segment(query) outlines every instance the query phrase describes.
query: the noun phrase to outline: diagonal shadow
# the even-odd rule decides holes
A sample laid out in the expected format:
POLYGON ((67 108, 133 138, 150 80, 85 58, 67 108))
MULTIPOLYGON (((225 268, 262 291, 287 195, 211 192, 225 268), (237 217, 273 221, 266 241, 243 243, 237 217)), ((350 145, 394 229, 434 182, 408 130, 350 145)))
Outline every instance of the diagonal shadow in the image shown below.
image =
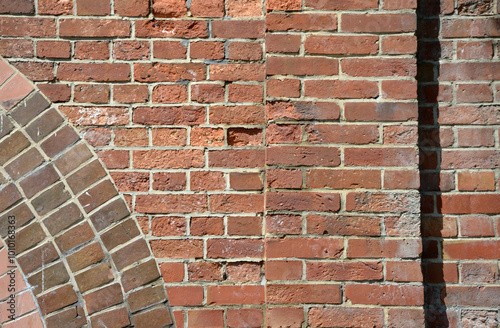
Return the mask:
POLYGON ((446 307, 442 300, 446 294, 445 272, 441 251, 443 238, 444 218, 440 210, 438 199, 441 193, 446 190, 446 179, 441 178, 440 160, 443 146, 440 134, 439 115, 438 107, 440 93, 438 80, 440 68, 439 60, 444 56, 442 46, 439 39, 440 23, 440 1, 432 0, 419 0, 417 11, 417 35, 418 43, 417 58, 418 72, 417 76, 418 86, 419 118, 419 135, 420 163, 419 167, 421 184, 420 188, 422 221, 421 227, 423 250, 421 267, 424 281, 424 306, 426 327, 450 327, 446 307))

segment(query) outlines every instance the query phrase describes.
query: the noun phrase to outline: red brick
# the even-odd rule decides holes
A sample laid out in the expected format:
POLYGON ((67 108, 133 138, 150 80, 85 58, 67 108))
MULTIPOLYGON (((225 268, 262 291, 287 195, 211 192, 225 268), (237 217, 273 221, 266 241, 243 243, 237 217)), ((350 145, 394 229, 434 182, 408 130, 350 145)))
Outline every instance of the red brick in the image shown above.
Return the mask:
POLYGON ((352 58, 347 58, 342 60, 341 64, 342 70, 344 73, 350 76, 379 77, 386 77, 407 76, 412 77, 416 75, 416 64, 414 59, 384 59, 362 58, 358 59, 352 58))
POLYGON ((300 80, 290 79, 279 80, 277 79, 267 80, 267 97, 279 97, 296 98, 300 97, 300 80))
POLYGON ((127 309, 123 307, 117 308, 103 313, 92 316, 91 321, 92 326, 96 326, 103 325, 106 327, 122 327, 126 326, 130 324, 129 315, 128 317, 127 309))
POLYGON ((88 313, 90 314, 101 310, 120 303, 123 301, 123 297, 120 284, 115 284, 111 285, 90 293, 84 296, 85 301, 88 313))
MULTIPOLYGON (((127 270, 122 273, 121 282, 122 282, 123 290, 126 292, 148 283, 157 279, 160 277, 160 276, 155 259, 151 259, 127 270)), ((168 318, 168 314, 166 317, 164 316, 163 318, 168 318)), ((123 300, 123 297, 120 298, 123 300)))
POLYGON ((113 100, 117 102, 124 103, 144 103, 148 101, 149 97, 149 91, 147 86, 143 85, 113 85, 113 100))
POLYGON ((205 103, 223 102, 225 98, 225 87, 218 84, 197 84, 195 85, 191 85, 191 99, 196 102, 205 103))
POLYGON ((34 50, 33 41, 24 39, 4 39, 0 41, 0 55, 5 58, 14 57, 19 57, 32 58, 34 55, 34 50))
POLYGON ((104 16, 110 14, 110 4, 109 0, 88 1, 84 0, 76 0, 77 15, 87 15, 104 16))
POLYGON ((303 275, 303 267, 302 262, 298 261, 266 261, 265 268, 265 275, 267 280, 300 280, 303 275))
POLYGON ((153 54, 154 58, 165 59, 182 59, 186 58, 186 54, 187 50, 185 45, 178 41, 153 41, 153 54))
POLYGON ((229 0, 226 2, 227 6, 227 16, 236 17, 257 17, 261 16, 261 9, 262 5, 260 1, 252 0, 254 1, 238 0, 229 0))
POLYGON ((194 17, 224 17, 224 0, 209 0, 211 1, 203 0, 192 0, 190 11, 194 17))
POLYGON ((149 15, 149 0, 115 0, 114 5, 114 12, 121 16, 144 17, 149 15))
POLYGON ((228 59, 234 60, 255 61, 261 60, 263 55, 262 44, 254 42, 230 42, 228 49, 229 50, 228 59))
POLYGON ((387 99, 393 99, 404 100, 409 99, 407 100, 415 99, 417 95, 417 84, 415 81, 405 80, 386 80, 382 82, 382 95, 387 99))
POLYGON ((190 57, 194 59, 223 59, 225 55, 224 43, 219 41, 198 41, 196 42, 192 42, 190 46, 190 57))
POLYGON ((264 198, 262 194, 228 194, 224 195, 218 194, 214 194, 209 197, 209 205, 212 212, 219 213, 236 213, 238 212, 247 213, 264 212, 264 198))
POLYGON ((220 281, 223 279, 222 266, 220 263, 206 262, 196 262, 188 264, 188 275, 190 281, 220 281))
POLYGON ((134 65, 135 81, 142 82, 177 82, 183 80, 187 80, 196 81, 205 80, 205 64, 193 63, 184 64, 156 63, 138 63, 134 65))
POLYGON ((386 280, 401 282, 419 282, 423 281, 421 266, 421 262, 413 261, 410 262, 406 261, 388 261, 386 264, 386 280))
POLYGON ((261 102, 263 98, 263 87, 260 85, 250 85, 236 84, 232 83, 234 84, 229 84, 228 89, 228 98, 230 102, 261 102))
POLYGON ((282 14, 272 13, 266 15, 266 29, 269 31, 333 31, 337 30, 337 17, 335 14, 323 13, 296 13, 282 14))
POLYGON ((224 190, 226 185, 224 176, 222 172, 206 171, 195 171, 191 173, 191 190, 201 191, 218 190, 224 190))
POLYGON ((294 35, 272 34, 267 34, 265 40, 266 52, 271 53, 275 52, 278 53, 298 53, 300 49, 301 41, 300 35, 294 35))
POLYGON ((457 42, 457 59, 464 59, 468 60, 473 59, 491 59, 493 55, 493 50, 492 43, 488 41, 474 42, 465 42, 457 42))
POLYGON ((108 19, 72 19, 69 18, 65 19, 61 19, 59 25, 59 35, 62 37, 86 37, 90 38, 113 37, 126 37, 130 36, 130 22, 126 20, 108 19))
POLYGON ((463 283, 494 283, 498 282, 499 273, 498 266, 493 263, 479 263, 462 263, 460 275, 463 283))
POLYGON ((168 296, 169 304, 173 306, 191 306, 202 305, 203 301, 204 292, 203 287, 199 286, 181 286, 177 287, 167 287, 166 289, 168 296))
POLYGON ((416 327, 425 326, 425 314, 423 309, 389 309, 388 313, 389 315, 388 319, 389 323, 389 327, 392 328, 401 327, 405 325, 413 325, 416 327))
POLYGON ((207 304, 212 305, 230 305, 253 304, 263 304, 265 299, 264 290, 264 286, 244 285, 239 286, 207 286, 207 304))
MULTIPOLYGON (((46 318, 46 322, 47 326, 55 327, 84 326, 87 322, 87 320, 84 309, 80 306, 76 306, 75 308, 73 307, 68 308, 56 314, 46 318)), ((34 327, 35 326, 27 325, 30 327, 34 327)))
POLYGON ((182 103, 187 102, 188 97, 187 90, 186 86, 180 85, 158 85, 154 87, 152 94, 152 103, 182 103))
POLYGON ((339 118, 340 114, 340 108, 336 103, 326 102, 267 102, 266 108, 268 119, 282 119, 305 120, 334 120, 339 118))
POLYGON ((35 10, 34 1, 35 0, 22 0, 20 1, 14 2, 6 1, 2 1, 0 4, 0 13, 5 14, 33 14, 35 10))
POLYGON ((66 102, 70 100, 71 96, 71 86, 64 84, 38 84, 37 86, 43 94, 53 102, 66 102))
POLYGON ((481 307, 496 307, 500 306, 499 294, 500 290, 498 286, 448 286, 446 294, 443 299, 443 303, 447 306, 456 306, 481 307))
POLYGON ((479 214, 491 214, 498 213, 500 210, 498 200, 498 194, 460 194, 458 195, 442 195, 438 200, 438 205, 440 208, 442 213, 451 214, 468 214, 472 213, 479 214))
POLYGON ((419 174, 418 171, 410 170, 386 170, 384 176, 384 189, 418 189, 420 186, 419 174))
POLYGON ((243 38, 252 39, 263 38, 265 34, 265 28, 264 21, 258 20, 229 20, 227 21, 213 21, 213 28, 212 32, 214 37, 219 38, 243 38))
POLYGON ((137 20, 135 23, 135 36, 141 38, 154 38, 158 37, 161 38, 165 37, 186 38, 200 38, 207 37, 207 22, 199 20, 153 20, 137 20))
POLYGON ((232 189, 237 190, 261 190, 263 187, 262 180, 259 173, 230 173, 230 185, 232 189))
POLYGON ((263 150, 257 149, 233 149, 229 150, 218 150, 209 152, 209 167, 229 167, 233 168, 238 167, 252 168, 264 166, 264 154, 263 150))
POLYGON ((23 150, 27 148, 30 144, 28 140, 21 132, 17 131, 12 134, 7 138, 3 140, 0 144, 0 164, 4 165, 4 164, 15 156, 23 150))
POLYGON ((50 313, 69 305, 78 302, 77 296, 71 284, 69 284, 60 287, 50 292, 38 297, 37 300, 41 311, 43 315, 50 313))
POLYGON ((80 63, 61 63, 57 71, 57 78, 63 81, 84 81, 88 82, 92 81, 105 82, 125 82, 130 80, 130 66, 127 64, 112 64, 80 63))
POLYGON ((265 119, 264 107, 257 105, 255 106, 214 106, 210 108, 209 120, 211 124, 260 124, 264 123, 265 119))
POLYGON ((263 316, 263 309, 229 309, 227 312, 227 323, 229 327, 233 328, 241 328, 245 327, 252 328, 256 328, 261 327, 264 321, 263 316))
POLYGON ((458 186, 459 190, 466 191, 490 191, 495 190, 495 177, 494 172, 490 171, 486 172, 458 172, 458 186))
POLYGON ((266 68, 264 64, 252 63, 248 63, 244 64, 232 64, 210 65, 210 79, 216 81, 264 81, 266 76, 266 68))
POLYGON ((266 313, 267 323, 269 327, 276 328, 281 327, 285 325, 292 328, 301 328, 304 321, 304 318, 303 309, 299 308, 275 307, 277 308, 268 308, 266 313))
POLYGON ((304 45, 306 53, 311 54, 341 55, 354 54, 374 54, 378 53, 378 36, 320 36, 314 35, 308 37, 305 42, 304 45))
POLYGON ((23 37, 56 37, 56 26, 55 19, 51 18, 25 17, 4 17, 6 16, 0 18, 0 35, 4 36, 23 37))
POLYGON ((470 217, 460 217, 460 230, 462 236, 494 236, 494 226, 491 218, 484 216, 474 216, 470 217))
POLYGON ((354 166, 414 166, 417 162, 417 157, 416 150, 412 148, 346 148, 344 153, 345 165, 354 166))
POLYGON ((475 103, 477 102, 482 103, 493 102, 493 92, 489 84, 459 84, 457 88, 457 101, 464 103, 475 103))
POLYGON ((367 326, 375 328, 376 327, 384 327, 384 314, 382 309, 368 308, 333 307, 321 307, 316 308, 311 308, 308 313, 309 319, 309 324, 314 327, 327 327, 331 326, 354 327, 358 327, 367 326))
POLYGON ((191 217, 190 231, 191 235, 197 236, 214 235, 224 235, 224 223, 222 218, 218 217, 191 217))
MULTIPOLYGON (((152 186, 154 190, 163 190, 161 191, 170 190, 184 190, 186 187, 186 177, 185 173, 177 172, 159 172, 157 173, 153 173, 153 184, 152 186)), ((193 174, 194 172, 190 173, 193 174)))
POLYGON ((316 9, 333 10, 357 10, 370 9, 374 9, 378 8, 378 0, 356 0, 347 2, 343 1, 335 0, 306 0, 306 6, 311 7, 316 9))
POLYGON ((337 212, 340 208, 340 199, 338 194, 328 193, 304 192, 269 192, 266 194, 267 208, 269 210, 279 210, 302 211, 330 211, 337 212))
POLYGON ((263 241, 258 239, 209 239, 207 242, 207 257, 210 258, 261 258, 264 253, 264 248, 263 241))
POLYGON ((375 32, 373 33, 412 32, 416 30, 416 15, 412 14, 343 14, 341 18, 342 19, 341 28, 343 32, 375 32))
POLYGON ((152 251, 156 258, 180 259, 193 258, 203 258, 203 240, 189 239, 191 240, 153 240, 150 242, 152 251))
POLYGON ((109 59, 109 43, 104 41, 77 41, 75 43, 74 54, 74 58, 77 59, 104 60, 109 59))
POLYGON ((274 10, 283 11, 287 11, 300 10, 302 7, 302 1, 298 0, 289 0, 285 1, 277 0, 271 0, 267 2, 266 3, 266 10, 269 12, 274 10))
POLYGON ((337 148, 316 147, 298 146, 272 146, 267 148, 267 159, 266 161, 268 165, 289 165, 298 166, 296 165, 305 166, 338 166, 340 163, 340 154, 337 148))
POLYGON ((28 79, 34 82, 41 81, 54 81, 54 63, 50 62, 12 62, 11 64, 17 69, 28 79))
POLYGON ((226 267, 227 280, 230 281, 242 283, 243 282, 252 282, 257 283, 262 281, 262 263, 250 262, 236 262, 232 263, 228 263, 226 267))
POLYGON ((233 217, 232 216, 227 218, 227 233, 230 235, 262 235, 262 217, 251 217, 253 216, 247 217, 245 216, 233 217))
POLYGON ((186 107, 139 107, 134 110, 133 115, 133 122, 137 124, 152 125, 194 125, 203 124, 205 121, 205 109, 201 107, 184 106, 186 107))
POLYGON ((383 54, 397 55, 400 54, 416 54, 417 50, 417 38, 414 36, 398 35, 393 36, 387 36, 382 39, 381 49, 383 54))
POLYGON ((349 239, 347 249, 347 257, 352 258, 417 258, 421 253, 420 240, 410 238, 397 240, 391 239, 379 239, 371 238, 369 239, 349 239))
POLYGON ((5 109, 10 110, 29 94, 33 90, 33 86, 24 78, 21 75, 17 74, 6 83, 0 90, 0 105, 4 107, 5 109))
POLYGON ((153 9, 153 13, 155 17, 168 18, 178 18, 183 17, 187 15, 187 9, 186 2, 182 0, 154 0, 152 8, 153 9))
POLYGON ((337 238, 328 239, 322 238, 287 238, 283 239, 268 239, 266 247, 266 258, 273 258, 290 257, 297 258, 339 258, 342 254, 344 248, 342 240, 337 238))
MULTIPOLYGON (((498 245, 499 247, 500 242, 493 240, 458 240, 454 241, 445 241, 443 245, 443 259, 493 259, 497 258, 500 251, 498 245)), ((469 213, 475 213, 474 211, 469 213)))
POLYGON ((346 284, 345 289, 346 298, 354 304, 392 305, 405 306, 419 306, 423 305, 423 286, 403 285, 391 285, 359 284, 346 284))
POLYGON ((224 327, 224 310, 188 310, 188 317, 187 321, 189 327, 205 327, 208 321, 215 328, 220 328, 224 327))
POLYGON ((336 281, 343 280, 351 280, 355 281, 370 280, 383 280, 383 266, 381 262, 308 262, 306 265, 306 274, 308 280, 336 281))
POLYGON ((203 150, 185 149, 182 150, 142 150, 134 151, 133 156, 133 166, 136 168, 148 169, 182 168, 201 167, 204 165, 203 150))
POLYGON ((266 215, 266 226, 265 228, 267 233, 284 234, 302 234, 302 220, 301 216, 297 215, 283 214, 275 214, 273 215, 266 215))
POLYGON ((109 85, 95 84, 89 85, 91 84, 82 84, 74 86, 74 101, 81 103, 108 103, 109 101, 110 90, 109 85))
POLYGON ((119 41, 114 43, 113 54, 113 58, 117 59, 126 60, 138 60, 149 59, 149 52, 150 54, 149 46, 149 42, 143 41, 119 41))
POLYGON ((273 188, 278 188, 299 189, 302 187, 302 172, 298 170, 273 169, 272 169, 266 171, 266 176, 267 186, 273 188))
POLYGON ((457 140, 459 146, 466 147, 494 146, 494 130, 490 128, 471 128, 467 129, 458 129, 458 136, 457 140))
POLYGON ((71 46, 70 42, 66 41, 38 41, 37 44, 37 57, 44 58, 70 58, 71 52, 71 46))
POLYGON ((161 195, 153 194, 151 195, 140 195, 136 197, 135 211, 139 213, 144 213, 159 214, 175 212, 185 213, 198 212, 205 212, 207 209, 207 201, 205 196, 197 194, 193 195, 161 195))
POLYGON ((272 304, 308 303, 315 304, 341 304, 340 285, 308 284, 288 284, 286 285, 267 285, 267 303, 272 304))
POLYGON ((153 236, 180 236, 185 234, 187 225, 186 223, 186 219, 181 217, 156 217, 152 219, 151 226, 151 231, 153 236))
POLYGON ((184 280, 184 265, 183 263, 171 262, 160 263, 160 270, 164 281, 168 283, 176 282, 180 282, 184 280))
POLYGON ((377 170, 310 170, 306 176, 306 183, 308 187, 313 188, 354 189, 364 188, 373 189, 381 189, 381 173, 377 170))
POLYGON ((376 143, 379 139, 378 125, 346 125, 316 124, 312 125, 306 126, 306 132, 308 135, 308 142, 312 143, 323 144, 330 143, 367 144, 376 143))
POLYGON ((267 71, 268 75, 302 75, 306 76, 323 75, 338 75, 338 60, 336 59, 319 57, 269 57, 267 61, 267 71))

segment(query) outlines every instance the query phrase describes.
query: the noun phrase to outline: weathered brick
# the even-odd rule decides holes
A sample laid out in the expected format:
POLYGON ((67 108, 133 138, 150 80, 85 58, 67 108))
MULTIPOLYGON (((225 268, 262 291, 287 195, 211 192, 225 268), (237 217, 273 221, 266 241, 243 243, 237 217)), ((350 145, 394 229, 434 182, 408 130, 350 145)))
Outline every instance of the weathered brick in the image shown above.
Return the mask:
POLYGON ((72 127, 68 126, 64 126, 64 127, 58 130, 49 136, 41 145, 42 150, 50 157, 54 157, 79 140, 79 136, 72 127))
POLYGON ((67 284, 56 289, 37 298, 38 303, 41 311, 44 315, 51 313, 66 306, 76 303, 78 300, 77 296, 71 284, 67 284))
POLYGON ((90 293, 84 296, 85 301, 87 310, 89 314, 96 312, 114 305, 119 304, 123 301, 123 297, 121 288, 120 284, 116 283, 90 293))
POLYGON ((83 293, 89 290, 103 285, 113 280, 114 276, 109 263, 103 262, 98 265, 78 274, 74 278, 76 283, 79 289, 79 291, 83 293))
POLYGON ((84 37, 91 38, 114 37, 128 37, 130 34, 130 22, 126 20, 110 19, 61 19, 59 23, 59 35, 62 37, 84 37))

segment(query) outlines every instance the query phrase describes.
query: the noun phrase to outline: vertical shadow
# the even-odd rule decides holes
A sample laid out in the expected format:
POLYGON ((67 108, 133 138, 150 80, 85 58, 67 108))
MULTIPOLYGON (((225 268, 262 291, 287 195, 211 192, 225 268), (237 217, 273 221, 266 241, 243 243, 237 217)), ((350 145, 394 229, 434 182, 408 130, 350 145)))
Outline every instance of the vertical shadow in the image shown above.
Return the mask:
POLYGON ((440 99, 439 84, 438 80, 440 68, 439 59, 446 57, 439 39, 440 23, 440 0, 419 0, 417 12, 417 35, 418 45, 417 58, 418 72, 417 76, 418 88, 419 116, 419 137, 420 163, 419 167, 421 184, 420 190, 421 196, 421 213, 422 223, 421 227, 423 250, 421 267, 424 281, 424 306, 426 327, 450 327, 445 304, 441 301, 446 294, 446 287, 441 249, 443 238, 444 219, 441 213, 439 198, 441 193, 446 190, 447 181, 441 177, 440 163, 442 148, 442 142, 440 134, 438 103, 440 99))

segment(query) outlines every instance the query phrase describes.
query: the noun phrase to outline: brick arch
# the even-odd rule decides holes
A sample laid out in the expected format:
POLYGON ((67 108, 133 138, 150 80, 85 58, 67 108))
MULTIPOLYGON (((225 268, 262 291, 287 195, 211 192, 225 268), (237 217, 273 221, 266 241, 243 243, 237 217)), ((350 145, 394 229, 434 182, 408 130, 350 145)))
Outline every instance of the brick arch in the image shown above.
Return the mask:
MULTIPOLYGON (((12 323, 25 324, 28 316, 33 316, 34 321, 39 313, 46 327, 63 327, 89 325, 93 327, 161 327, 174 325, 166 294, 157 264, 135 218, 131 214, 125 201, 97 156, 60 112, 20 73, 2 59, 0 65, 0 228, 2 239, 6 237, 8 216, 16 216, 16 262, 27 286, 30 286, 38 309, 12 323)), ((6 251, 4 246, 0 251, 0 256, 6 251)))

